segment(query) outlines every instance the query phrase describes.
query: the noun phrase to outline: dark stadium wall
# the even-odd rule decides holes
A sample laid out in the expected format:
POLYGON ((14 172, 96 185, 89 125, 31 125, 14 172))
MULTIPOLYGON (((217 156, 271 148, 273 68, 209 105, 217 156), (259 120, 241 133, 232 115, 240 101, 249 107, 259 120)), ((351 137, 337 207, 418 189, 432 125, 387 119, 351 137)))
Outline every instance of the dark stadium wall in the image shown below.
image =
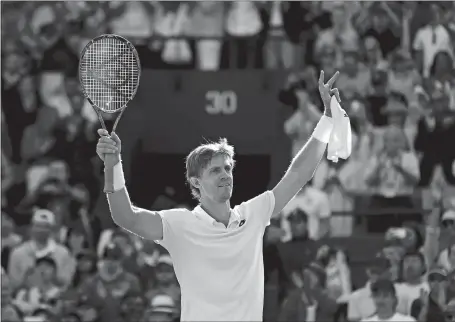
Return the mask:
MULTIPOLYGON (((124 143, 122 156, 127 179, 132 175, 129 186, 135 203, 145 207, 169 180, 177 187, 184 185, 184 157, 195 147, 206 140, 216 140, 220 137, 226 137, 235 147, 239 166, 236 171, 233 205, 261 192, 277 183, 289 164, 291 142, 283 131, 284 120, 289 116, 289 112, 277 99, 278 92, 283 86, 287 73, 280 71, 221 71, 217 72, 144 70, 137 95, 130 104, 119 125, 118 131, 124 143)), ((102 199, 103 209, 107 209, 107 202, 102 199)))

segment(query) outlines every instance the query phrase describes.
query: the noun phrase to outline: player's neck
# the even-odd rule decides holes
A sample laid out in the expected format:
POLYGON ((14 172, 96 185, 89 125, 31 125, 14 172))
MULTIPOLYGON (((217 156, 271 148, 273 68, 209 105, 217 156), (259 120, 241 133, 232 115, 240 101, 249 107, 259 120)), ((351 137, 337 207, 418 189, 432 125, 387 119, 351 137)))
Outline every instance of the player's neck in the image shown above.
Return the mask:
POLYGON ((217 221, 222 223, 226 223, 229 222, 231 208, 230 207, 230 202, 229 200, 225 202, 221 203, 216 202, 202 198, 201 197, 200 204, 201 208, 210 216, 216 220, 217 221))

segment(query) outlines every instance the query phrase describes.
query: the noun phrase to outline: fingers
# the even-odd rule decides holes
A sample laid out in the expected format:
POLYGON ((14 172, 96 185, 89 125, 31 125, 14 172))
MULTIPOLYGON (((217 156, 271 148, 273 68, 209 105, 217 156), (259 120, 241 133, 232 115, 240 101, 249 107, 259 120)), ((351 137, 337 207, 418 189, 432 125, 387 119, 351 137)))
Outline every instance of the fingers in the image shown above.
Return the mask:
POLYGON ((105 149, 114 151, 115 153, 119 151, 118 147, 111 145, 113 144, 105 143, 98 143, 97 148, 98 149, 105 149))
POLYGON ((120 139, 116 133, 114 132, 112 132, 111 135, 111 139, 118 145, 120 145, 120 139))
POLYGON ((327 83, 327 84, 329 87, 330 88, 331 88, 339 76, 339 75, 340 74, 338 70, 329 80, 327 83))
MULTIPOLYGON (((110 135, 109 132, 107 130, 103 129, 98 129, 97 133, 101 136, 100 140, 104 138, 108 138, 112 141, 110 142, 116 143, 113 145, 117 145, 120 146, 121 141, 117 134, 114 132, 113 131, 110 135)), ((103 142, 107 142, 109 141, 105 141, 103 142)))
POLYGON ((118 145, 117 144, 111 137, 107 136, 104 136, 102 137, 98 140, 99 144, 102 143, 108 144, 114 146, 118 145))
POLYGON ((336 99, 337 99, 338 103, 341 103, 341 99, 340 96, 339 91, 336 87, 335 89, 333 89, 330 91, 331 95, 335 95, 336 99))
POLYGON ((107 130, 103 129, 98 129, 97 132, 100 136, 109 136, 109 134, 107 130))
POLYGON ((324 83, 324 72, 325 71, 321 70, 319 80, 318 82, 320 86, 322 85, 323 87, 324 83))
POLYGON ((97 148, 97 152, 99 155, 112 154, 118 154, 118 149, 114 147, 110 146, 111 147, 99 147, 97 148))

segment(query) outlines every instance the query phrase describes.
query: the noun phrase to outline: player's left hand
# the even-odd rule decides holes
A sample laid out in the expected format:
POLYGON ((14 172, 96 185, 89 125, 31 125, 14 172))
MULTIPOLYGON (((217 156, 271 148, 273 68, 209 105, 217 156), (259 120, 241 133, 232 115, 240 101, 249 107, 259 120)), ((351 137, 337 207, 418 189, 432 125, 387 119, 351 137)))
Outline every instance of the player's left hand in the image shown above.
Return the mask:
POLYGON ((324 83, 324 72, 325 71, 321 70, 318 85, 320 94, 324 105, 325 111, 329 113, 331 116, 330 105, 331 96, 334 95, 339 103, 341 103, 339 92, 337 88, 332 88, 333 85, 338 78, 340 73, 338 71, 329 79, 327 83, 324 83))

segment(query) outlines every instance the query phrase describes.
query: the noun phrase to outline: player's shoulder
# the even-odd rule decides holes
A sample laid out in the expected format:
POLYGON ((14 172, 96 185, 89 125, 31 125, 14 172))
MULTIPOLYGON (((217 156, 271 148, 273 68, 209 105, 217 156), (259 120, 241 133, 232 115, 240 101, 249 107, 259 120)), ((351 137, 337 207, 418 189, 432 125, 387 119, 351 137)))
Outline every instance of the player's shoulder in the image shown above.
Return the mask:
POLYGON ((193 218, 193 214, 191 210, 184 208, 171 208, 173 209, 168 209, 159 211, 157 212, 163 220, 164 220, 171 223, 183 222, 187 222, 193 218))
POLYGON ((234 210, 236 210, 243 214, 253 212, 264 212, 273 211, 274 206, 275 202, 275 198, 273 192, 269 190, 262 193, 253 198, 241 203, 241 204, 234 207, 234 210))

